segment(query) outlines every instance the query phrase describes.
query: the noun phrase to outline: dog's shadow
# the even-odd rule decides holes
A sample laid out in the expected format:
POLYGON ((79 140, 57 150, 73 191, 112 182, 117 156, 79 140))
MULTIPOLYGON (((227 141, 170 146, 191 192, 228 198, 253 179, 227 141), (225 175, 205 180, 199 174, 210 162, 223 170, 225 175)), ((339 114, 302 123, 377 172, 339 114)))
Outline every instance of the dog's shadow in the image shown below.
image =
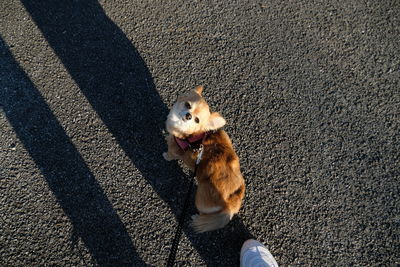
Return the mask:
MULTIPOLYGON (((64 1, 34 1, 22 0, 23 4, 35 22, 82 92, 128 156, 144 177, 152 186, 157 193, 169 206, 176 216, 180 213, 184 198, 182 194, 178 196, 174 192, 186 192, 188 183, 176 179, 187 179, 177 163, 165 162, 161 154, 167 149, 162 131, 168 110, 157 92, 151 75, 145 63, 135 48, 123 32, 107 17, 99 3, 94 0, 68 2, 64 1)), ((242 222, 237 218, 224 229, 212 233, 200 234, 195 234, 186 226, 185 231, 194 247, 209 266, 218 265, 230 266, 238 263, 238 252, 244 239, 251 236, 242 222), (215 244, 225 245, 217 250, 215 244)), ((167 244, 173 240, 165 240, 167 244)))

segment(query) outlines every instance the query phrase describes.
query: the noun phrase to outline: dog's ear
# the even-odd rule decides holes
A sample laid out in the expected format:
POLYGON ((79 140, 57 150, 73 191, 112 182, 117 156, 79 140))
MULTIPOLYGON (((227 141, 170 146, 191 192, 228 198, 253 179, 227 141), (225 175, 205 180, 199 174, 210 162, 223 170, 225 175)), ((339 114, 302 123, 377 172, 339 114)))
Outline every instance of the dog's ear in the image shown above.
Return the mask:
POLYGON ((226 124, 226 120, 218 113, 216 112, 214 112, 210 115, 207 127, 210 130, 216 130, 222 127, 226 124))
POLYGON ((195 92, 201 96, 202 94, 202 90, 203 92, 204 87, 200 85, 201 86, 197 86, 194 90, 195 92))

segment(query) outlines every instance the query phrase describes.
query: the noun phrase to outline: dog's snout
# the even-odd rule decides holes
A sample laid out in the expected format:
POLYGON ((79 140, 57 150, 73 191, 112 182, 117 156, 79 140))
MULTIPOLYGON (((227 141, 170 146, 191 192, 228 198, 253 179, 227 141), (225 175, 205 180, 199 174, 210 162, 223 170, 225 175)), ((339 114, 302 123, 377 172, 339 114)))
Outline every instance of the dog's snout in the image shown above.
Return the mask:
POLYGON ((185 117, 187 121, 188 120, 191 120, 192 116, 190 113, 186 113, 185 117))

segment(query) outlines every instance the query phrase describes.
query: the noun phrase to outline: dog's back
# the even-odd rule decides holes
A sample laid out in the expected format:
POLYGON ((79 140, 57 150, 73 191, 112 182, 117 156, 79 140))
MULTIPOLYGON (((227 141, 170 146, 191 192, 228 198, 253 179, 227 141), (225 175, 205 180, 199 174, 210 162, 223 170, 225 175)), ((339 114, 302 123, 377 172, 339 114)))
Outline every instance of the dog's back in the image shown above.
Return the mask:
POLYGON ((240 171, 239 159, 232 146, 229 136, 222 129, 208 135, 203 141, 204 150, 202 159, 197 170, 197 174, 198 188, 196 194, 196 206, 201 214, 194 218, 193 225, 196 231, 200 232, 209 231, 224 227, 239 210, 244 196, 245 188, 244 180, 240 171))

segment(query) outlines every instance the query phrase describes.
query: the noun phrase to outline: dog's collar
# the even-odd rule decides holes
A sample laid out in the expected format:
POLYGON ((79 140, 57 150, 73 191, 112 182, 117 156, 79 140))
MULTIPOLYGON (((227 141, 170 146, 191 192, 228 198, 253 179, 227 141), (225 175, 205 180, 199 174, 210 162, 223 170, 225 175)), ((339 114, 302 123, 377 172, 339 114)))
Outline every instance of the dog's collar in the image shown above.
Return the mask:
POLYGON ((187 137, 189 138, 182 139, 175 136, 174 137, 176 143, 183 151, 187 151, 189 149, 198 149, 202 143, 203 139, 205 138, 208 133, 209 132, 205 132, 197 135, 187 137))

